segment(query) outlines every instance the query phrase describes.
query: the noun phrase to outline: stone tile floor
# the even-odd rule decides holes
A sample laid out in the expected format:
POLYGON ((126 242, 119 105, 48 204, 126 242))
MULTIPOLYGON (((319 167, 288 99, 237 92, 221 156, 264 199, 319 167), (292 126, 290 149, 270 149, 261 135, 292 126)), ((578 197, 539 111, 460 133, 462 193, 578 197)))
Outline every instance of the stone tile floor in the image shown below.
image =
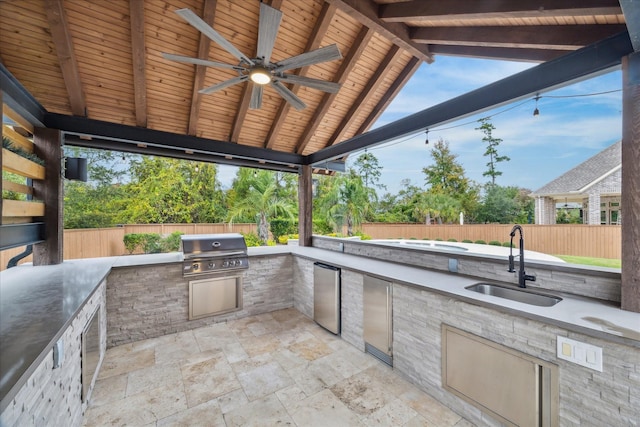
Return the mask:
POLYGON ((270 426, 279 425, 302 426, 448 426, 465 427, 473 425, 402 378, 389 367, 328 332, 294 309, 286 309, 116 347, 108 350, 84 417, 84 426, 270 426))

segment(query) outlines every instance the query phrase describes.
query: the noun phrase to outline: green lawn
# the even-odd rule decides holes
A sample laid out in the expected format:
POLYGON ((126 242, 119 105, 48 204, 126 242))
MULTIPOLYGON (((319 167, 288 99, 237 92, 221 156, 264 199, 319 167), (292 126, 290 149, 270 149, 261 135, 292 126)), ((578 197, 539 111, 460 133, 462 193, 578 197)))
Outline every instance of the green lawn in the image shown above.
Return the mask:
POLYGON ((621 268, 621 260, 619 259, 595 258, 589 257, 570 256, 565 255, 554 255, 569 263, 596 266, 614 268, 621 268))

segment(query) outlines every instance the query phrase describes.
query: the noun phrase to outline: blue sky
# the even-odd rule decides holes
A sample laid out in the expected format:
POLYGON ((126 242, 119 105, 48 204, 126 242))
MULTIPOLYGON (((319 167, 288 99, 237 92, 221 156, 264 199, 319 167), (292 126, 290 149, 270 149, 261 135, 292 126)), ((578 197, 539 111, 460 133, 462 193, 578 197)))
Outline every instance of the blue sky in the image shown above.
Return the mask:
MULTIPOLYGON (((521 101, 438 127, 429 130, 429 140, 435 142, 439 137, 448 141, 450 148, 464 168, 467 177, 481 184, 489 180, 481 175, 486 169, 487 158, 483 156, 486 146, 482 142, 483 134, 475 129, 479 118, 489 116, 495 128, 492 135, 503 140, 498 149, 499 154, 508 156, 512 159, 497 166, 504 174, 496 179, 499 185, 511 185, 535 190, 620 139, 622 130, 622 113, 621 72, 617 70, 550 92, 542 92, 538 102, 539 116, 533 117, 535 100, 521 101), (617 92, 594 96, 576 96, 609 91, 617 92), (552 96, 570 96, 567 98, 552 98, 552 96)), ((423 64, 382 115, 372 128, 386 124, 531 67, 536 64, 439 56, 433 64, 423 64)), ((425 145, 425 133, 391 142, 368 150, 377 157, 382 168, 381 182, 386 185, 388 192, 397 193, 401 188, 401 181, 408 178, 413 185, 424 186, 424 175, 421 170, 432 163, 430 152, 432 145, 425 145)), ((236 167, 220 166, 222 186, 227 187, 235 175, 236 167)), ((350 155, 349 164, 362 152, 350 155)))
MULTIPOLYGON (((511 161, 498 163, 498 169, 504 173, 496 180, 499 185, 512 185, 535 190, 620 139, 622 130, 622 113, 621 72, 618 70, 549 92, 542 92, 538 102, 539 116, 534 117, 535 100, 523 100, 429 130, 429 141, 443 138, 464 168, 467 177, 479 183, 486 183, 489 179, 483 176, 488 158, 483 156, 486 146, 482 141, 483 134, 476 129, 478 118, 490 116, 495 129, 492 136, 503 139, 498 148, 499 154, 509 156, 511 161), (594 96, 576 96, 609 91, 617 92, 594 96), (571 96, 568 98, 552 98, 552 96, 571 96)), ((534 66, 536 64, 439 56, 433 64, 423 64, 372 128, 383 125, 534 66)), ((432 163, 430 152, 432 145, 425 145, 425 134, 421 133, 415 137, 385 144, 368 150, 376 156, 383 167, 381 181, 387 185, 389 192, 398 193, 403 179, 410 179, 412 184, 424 186, 424 175, 421 170, 432 163)), ((362 152, 350 156, 351 162, 362 152)))

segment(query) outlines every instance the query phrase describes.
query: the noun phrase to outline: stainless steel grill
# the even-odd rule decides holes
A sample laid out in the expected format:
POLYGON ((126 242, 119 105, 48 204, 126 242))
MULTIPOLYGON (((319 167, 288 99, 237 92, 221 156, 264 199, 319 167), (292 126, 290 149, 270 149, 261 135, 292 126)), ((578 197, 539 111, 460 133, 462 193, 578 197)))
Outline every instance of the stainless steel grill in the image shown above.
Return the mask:
POLYGON ((184 257, 183 268, 183 276, 193 276, 217 272, 239 270, 247 269, 249 265, 248 261, 247 248, 244 238, 241 234, 235 233, 226 233, 222 234, 192 235, 185 235, 181 236, 181 246, 184 257))

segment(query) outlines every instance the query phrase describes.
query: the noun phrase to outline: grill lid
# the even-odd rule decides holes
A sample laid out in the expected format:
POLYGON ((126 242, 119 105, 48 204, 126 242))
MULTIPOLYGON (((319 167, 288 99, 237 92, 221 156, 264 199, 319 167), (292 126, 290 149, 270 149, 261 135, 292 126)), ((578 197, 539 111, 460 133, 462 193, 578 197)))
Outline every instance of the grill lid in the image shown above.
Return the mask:
POLYGON ((247 252, 247 247, 243 236, 238 233, 225 233, 221 234, 181 235, 181 245, 185 258, 204 257, 219 256, 233 252, 244 254, 247 252))

